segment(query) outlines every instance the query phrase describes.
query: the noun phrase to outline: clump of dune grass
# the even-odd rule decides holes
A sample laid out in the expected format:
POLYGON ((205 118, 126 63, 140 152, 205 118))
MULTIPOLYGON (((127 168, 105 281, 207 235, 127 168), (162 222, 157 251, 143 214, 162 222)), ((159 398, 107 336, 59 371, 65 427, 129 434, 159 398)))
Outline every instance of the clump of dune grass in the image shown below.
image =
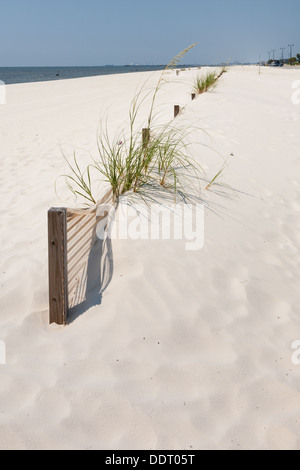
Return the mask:
POLYGON ((99 158, 94 161, 94 166, 111 185, 115 199, 128 192, 139 193, 144 192, 148 189, 160 188, 176 193, 183 194, 183 188, 182 175, 199 170, 196 163, 192 159, 187 141, 188 129, 176 129, 171 123, 159 127, 154 124, 154 110, 157 94, 165 82, 164 78, 166 71, 177 66, 179 61, 193 45, 192 45, 174 58, 165 68, 153 92, 147 122, 147 126, 149 137, 143 142, 141 138, 141 129, 136 130, 136 122, 143 99, 141 91, 137 93, 131 104, 129 114, 129 131, 128 136, 118 135, 111 141, 106 127, 100 129, 98 142, 99 158))
POLYGON ((179 130, 169 125, 154 128, 146 145, 142 142, 139 134, 131 136, 120 145, 117 139, 111 144, 106 134, 99 139, 99 159, 94 161, 94 165, 97 169, 111 185, 114 197, 117 201, 119 196, 129 192, 140 194, 164 190, 184 198, 187 192, 186 183, 188 177, 200 172, 201 168, 192 158, 187 139, 187 130, 179 130))
POLYGON ((199 95, 204 93, 208 91, 213 88, 214 88, 219 77, 215 71, 213 72, 209 72, 205 75, 204 76, 200 76, 198 75, 195 80, 193 86, 193 92, 199 95))
POLYGON ((155 88, 145 96, 151 98, 146 128, 149 132, 149 138, 143 142, 141 138, 141 129, 136 127, 141 106, 145 99, 143 86, 136 94, 130 106, 129 113, 129 129, 127 133, 123 131, 116 134, 114 138, 110 137, 107 124, 99 129, 98 146, 99 156, 82 172, 74 156, 74 165, 68 163, 71 173, 67 178, 67 183, 69 188, 75 196, 83 196, 85 201, 94 204, 97 199, 92 190, 91 169, 97 170, 111 187, 115 201, 121 196, 129 192, 143 194, 162 190, 185 198, 190 188, 187 182, 188 177, 197 175, 203 170, 192 158, 187 141, 188 129, 177 129, 170 123, 159 127, 154 124, 154 111, 157 95, 161 88, 166 82, 165 75, 171 70, 177 68, 180 60, 197 44, 193 44, 179 53, 167 64, 160 77, 155 88))
MULTIPOLYGON (((162 72, 154 89, 147 91, 144 84, 133 98, 129 110, 129 119, 127 131, 121 130, 111 138, 107 121, 103 121, 99 129, 98 140, 98 154, 84 170, 81 169, 74 154, 73 163, 67 162, 71 173, 66 178, 68 187, 76 197, 82 197, 87 205, 95 205, 98 199, 93 187, 91 174, 95 172, 110 185, 115 203, 120 196, 130 193, 137 194, 145 200, 150 194, 152 199, 163 191, 186 201, 193 192, 191 186, 203 179, 203 171, 201 167, 194 159, 190 148, 189 135, 192 129, 175 127, 173 122, 158 126, 155 120, 155 105, 157 96, 161 88, 166 82, 166 73, 177 68, 180 60, 197 44, 193 44, 178 54, 170 61, 162 72), (150 98, 148 116, 143 127, 138 126, 142 103, 150 98), (142 129, 145 129, 147 138, 142 139, 142 129)), ((198 77, 194 87, 195 93, 203 93, 213 87, 223 72, 219 75, 215 72, 208 73, 205 77, 198 77)), ((204 189, 209 189, 215 184, 224 171, 223 166, 220 171, 204 189)))

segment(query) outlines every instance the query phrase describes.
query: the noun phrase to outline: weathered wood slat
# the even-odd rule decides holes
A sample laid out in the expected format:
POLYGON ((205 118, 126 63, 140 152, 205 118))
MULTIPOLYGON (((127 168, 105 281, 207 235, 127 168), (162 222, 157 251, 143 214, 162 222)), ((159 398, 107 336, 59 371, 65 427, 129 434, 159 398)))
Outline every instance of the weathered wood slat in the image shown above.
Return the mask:
POLYGON ((89 209, 79 209, 51 208, 48 212, 48 240, 49 262, 49 307, 50 323, 56 323, 64 326, 67 322, 67 316, 69 304, 69 292, 71 297, 70 301, 73 307, 84 295, 84 290, 86 279, 87 260, 90 252, 93 246, 95 235, 95 227, 98 222, 106 217, 107 213, 101 216, 97 216, 98 206, 102 204, 108 204, 113 201, 113 195, 112 190, 108 190, 96 205, 89 209))
MULTIPOLYGON (((79 222, 80 223, 83 219, 84 221, 85 216, 84 215, 78 216, 80 215, 73 215, 73 216, 70 221, 69 216, 67 211, 67 213, 67 232, 69 232, 75 228, 79 222)), ((70 210, 66 210, 68 211, 70 210)))
POLYGON ((85 238, 81 239, 81 244, 76 245, 76 250, 73 250, 71 254, 68 254, 68 262, 69 268, 73 263, 74 265, 74 260, 78 260, 78 256, 86 256, 86 253, 89 252, 89 251, 91 247, 92 237, 88 235, 88 237, 85 233, 85 238))
POLYGON ((67 210, 64 208, 51 208, 48 212, 48 242, 49 276, 49 302, 50 324, 55 323, 59 325, 65 325, 67 320, 68 299, 67 262, 67 232, 66 228, 67 224, 66 220, 67 210))
MULTIPOLYGON (((94 225, 96 220, 94 215, 91 219, 90 217, 82 224, 77 224, 77 225, 73 230, 73 231, 68 233, 68 253, 71 249, 72 251, 71 243, 75 237, 79 237, 79 235, 85 228, 85 231, 88 231, 94 225)), ((78 238, 78 240, 79 242, 81 238, 78 238)))

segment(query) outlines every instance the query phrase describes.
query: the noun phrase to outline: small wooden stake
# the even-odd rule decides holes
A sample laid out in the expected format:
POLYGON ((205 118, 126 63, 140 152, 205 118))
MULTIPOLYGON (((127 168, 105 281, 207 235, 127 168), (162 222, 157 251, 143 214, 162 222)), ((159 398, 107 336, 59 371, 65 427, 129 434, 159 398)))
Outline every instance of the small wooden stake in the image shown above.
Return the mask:
POLYGON ((193 101, 196 97, 196 95, 194 92, 191 96, 191 98, 193 101))
POLYGON ((146 148, 147 148, 150 140, 150 129, 148 128, 146 128, 142 130, 143 147, 146 148))
POLYGON ((175 105, 174 108, 174 118, 175 118, 179 115, 180 111, 180 107, 179 105, 175 105))
POLYGON ((55 323, 59 325, 65 325, 67 320, 68 300, 67 275, 67 209, 63 208, 51 208, 48 212, 48 246, 49 268, 49 302, 50 324, 55 323))

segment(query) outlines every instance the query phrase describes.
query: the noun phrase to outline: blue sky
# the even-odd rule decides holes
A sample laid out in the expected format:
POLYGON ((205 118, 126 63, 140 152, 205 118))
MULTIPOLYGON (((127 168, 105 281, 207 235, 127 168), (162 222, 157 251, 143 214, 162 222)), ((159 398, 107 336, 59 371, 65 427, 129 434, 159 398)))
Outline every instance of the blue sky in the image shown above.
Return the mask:
POLYGON ((0 0, 1 7, 0 26, 0 66, 21 66, 96 65, 137 63, 142 64, 163 64, 186 46, 195 42, 199 43, 186 59, 187 63, 217 63, 229 60, 247 62, 257 61, 261 53, 263 59, 268 59, 267 50, 276 49, 278 58, 281 54, 279 47, 286 47, 285 54, 289 55, 288 44, 295 44, 294 52, 300 52, 300 0, 212 0, 208 1, 196 0, 13 0, 6 1, 0 0))

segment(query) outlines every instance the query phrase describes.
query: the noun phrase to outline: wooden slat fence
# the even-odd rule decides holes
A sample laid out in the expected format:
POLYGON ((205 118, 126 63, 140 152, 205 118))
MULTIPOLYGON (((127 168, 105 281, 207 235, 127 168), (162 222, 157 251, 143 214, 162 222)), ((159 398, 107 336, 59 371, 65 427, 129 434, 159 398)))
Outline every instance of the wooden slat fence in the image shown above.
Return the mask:
POLYGON ((103 204, 110 204, 113 200, 112 191, 108 191, 97 205, 90 209, 84 210, 61 208, 51 208, 48 212, 48 250, 49 272, 49 305, 50 323, 56 323, 64 326, 67 322, 68 310, 84 301, 86 293, 87 276, 86 276, 89 257, 90 252, 97 240, 96 228, 98 223, 107 216, 107 212, 102 215, 97 215, 98 207, 103 204))
MULTIPOLYGON (((96 230, 97 224, 107 216, 107 213, 101 216, 97 216, 97 210, 100 204, 109 204, 113 202, 113 195, 110 189, 96 206, 90 209, 84 210, 61 208, 51 208, 48 212, 48 247, 49 269, 49 307, 50 323, 56 323, 63 326, 67 323, 68 311, 85 300, 87 282, 87 271, 89 255, 97 239, 96 230)), ((150 141, 151 135, 149 127, 142 130, 142 140, 144 148, 148 146, 150 141)), ((174 105, 174 119, 178 116, 181 110, 179 105, 174 105)), ((193 101, 196 97, 194 92, 191 96, 193 101)), ((175 74, 179 75, 180 71, 178 69, 175 74)))

